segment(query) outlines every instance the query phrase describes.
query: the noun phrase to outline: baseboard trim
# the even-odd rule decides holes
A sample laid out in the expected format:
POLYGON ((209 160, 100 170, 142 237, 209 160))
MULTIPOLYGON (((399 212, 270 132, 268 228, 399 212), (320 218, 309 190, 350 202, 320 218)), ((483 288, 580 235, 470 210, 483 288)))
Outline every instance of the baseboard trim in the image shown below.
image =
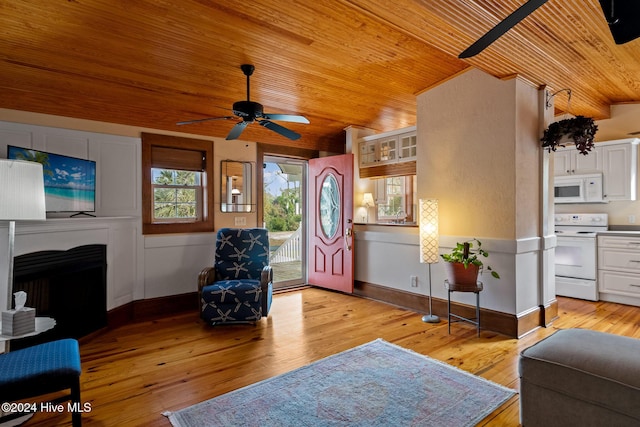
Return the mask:
MULTIPOLYGON (((134 301, 110 310, 107 314, 108 329, 116 328, 134 322, 144 321, 179 313, 193 312, 196 317, 198 313, 197 292, 134 301)), ((482 329, 493 331, 515 338, 519 338, 540 327, 545 327, 558 317, 558 304, 556 299, 547 305, 538 307, 520 316, 481 308, 481 321, 482 329)), ((428 313, 429 297, 361 281, 354 281, 354 295, 380 301, 420 313, 428 313)), ((452 301, 452 311, 464 317, 475 317, 475 307, 473 306, 452 301)), ((432 303, 433 313, 444 319, 447 317, 447 301, 433 297, 432 303)))
POLYGON ((543 326, 548 327, 555 320, 559 318, 558 301, 555 299, 545 305, 541 306, 541 313, 542 317, 540 323, 543 326))
MULTIPOLYGON (((515 338, 521 337, 541 326, 540 320, 542 316, 539 307, 522 316, 485 309, 481 307, 481 325, 482 329, 490 330, 515 338)), ((363 297, 380 301, 421 313, 428 313, 429 297, 361 281, 354 281, 354 294, 363 297)), ((475 317, 475 306, 452 302, 452 312, 465 317, 475 317)), ((444 319, 447 319, 447 301, 433 297, 432 304, 433 314, 437 315, 444 319)))
POLYGON ((154 298, 133 301, 111 310, 107 314, 107 320, 108 328, 115 328, 134 322, 149 320, 169 315, 187 312, 193 312, 196 317, 198 312, 197 292, 154 298))

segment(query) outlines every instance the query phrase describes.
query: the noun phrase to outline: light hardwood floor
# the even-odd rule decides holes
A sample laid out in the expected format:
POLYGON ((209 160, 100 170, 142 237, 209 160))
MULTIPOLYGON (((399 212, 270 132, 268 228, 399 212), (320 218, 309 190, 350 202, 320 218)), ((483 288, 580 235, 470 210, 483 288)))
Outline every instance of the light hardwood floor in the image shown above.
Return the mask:
MULTIPOLYGON (((420 314, 371 300, 313 288, 275 294, 271 314, 257 324, 210 327, 200 321, 196 313, 183 314, 124 326, 81 343, 82 373, 81 380, 82 400, 91 404, 92 412, 83 414, 83 426, 170 426, 168 420, 160 414, 166 410, 177 410, 255 382, 284 373, 335 353, 380 338, 440 360, 514 389, 518 389, 518 355, 522 350, 559 329, 580 327, 640 338, 640 308, 602 302, 595 303, 559 297, 559 317, 550 328, 542 328, 518 340, 484 330, 479 339, 472 325, 454 324, 449 336, 446 321, 436 325, 422 323, 420 314)), ((484 420, 483 426, 517 426, 519 415, 517 395, 484 420)), ((33 426, 70 425, 70 414, 53 415, 39 413, 27 425, 33 426)))

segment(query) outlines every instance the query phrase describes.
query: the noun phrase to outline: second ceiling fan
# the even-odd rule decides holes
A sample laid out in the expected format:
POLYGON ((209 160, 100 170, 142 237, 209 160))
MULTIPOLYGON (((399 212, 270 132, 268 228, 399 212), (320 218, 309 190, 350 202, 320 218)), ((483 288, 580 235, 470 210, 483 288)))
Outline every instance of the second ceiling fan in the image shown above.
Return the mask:
MULTIPOLYGON (((640 1, 636 0, 599 0, 604 15, 616 44, 624 44, 640 36, 640 1)), ((492 43, 526 17, 548 1, 549 0, 528 0, 512 13, 485 34, 460 54, 458 57, 462 59, 471 57, 481 52, 492 43)))
POLYGON ((250 77, 256 68, 250 64, 244 64, 240 67, 246 77, 247 95, 247 99, 243 101, 238 101, 233 104, 232 110, 235 116, 224 116, 178 122, 177 125, 183 125, 215 120, 222 120, 241 119, 231 130, 225 139, 230 140, 237 139, 246 127, 252 123, 257 123, 264 127, 292 140, 296 140, 300 138, 300 134, 293 131, 272 121, 273 120, 309 124, 309 120, 305 117, 300 115, 278 114, 265 113, 262 104, 250 100, 250 77))

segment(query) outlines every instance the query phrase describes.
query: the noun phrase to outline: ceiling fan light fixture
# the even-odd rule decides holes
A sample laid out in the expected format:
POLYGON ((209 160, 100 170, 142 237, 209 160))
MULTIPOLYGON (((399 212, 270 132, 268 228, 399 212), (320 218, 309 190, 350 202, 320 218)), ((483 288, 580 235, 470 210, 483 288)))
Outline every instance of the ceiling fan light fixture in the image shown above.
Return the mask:
POLYGON ((300 115, 280 114, 265 114, 263 108, 262 104, 250 100, 250 77, 256 68, 250 64, 242 64, 240 67, 246 77, 247 99, 242 101, 238 101, 234 103, 232 109, 233 113, 236 117, 231 116, 225 117, 209 118, 178 122, 177 125, 182 125, 214 120, 239 118, 242 121, 237 122, 228 134, 225 139, 230 140, 237 139, 248 125, 257 122, 262 126, 292 140, 298 140, 301 135, 285 127, 271 121, 272 120, 278 120, 299 123, 308 124, 309 120, 305 117, 300 115))
POLYGON ((640 37, 640 2, 636 0, 599 0, 600 5, 611 32, 613 38, 616 44, 624 44, 640 37))

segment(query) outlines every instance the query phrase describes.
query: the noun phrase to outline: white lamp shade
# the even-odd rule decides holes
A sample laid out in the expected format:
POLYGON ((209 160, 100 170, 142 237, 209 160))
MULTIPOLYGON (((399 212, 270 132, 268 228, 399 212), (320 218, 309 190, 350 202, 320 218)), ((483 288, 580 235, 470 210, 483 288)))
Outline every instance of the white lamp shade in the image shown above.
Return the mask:
POLYGON ((420 223, 419 228, 420 252, 420 263, 438 263, 439 253, 438 211, 438 199, 419 199, 419 219, 420 223))
POLYGON ((43 172, 43 168, 40 163, 27 161, 0 159, 0 220, 46 220, 46 215, 43 172))
POLYGON ((374 205, 374 202, 372 193, 364 193, 363 198, 363 205, 368 207, 374 205))

